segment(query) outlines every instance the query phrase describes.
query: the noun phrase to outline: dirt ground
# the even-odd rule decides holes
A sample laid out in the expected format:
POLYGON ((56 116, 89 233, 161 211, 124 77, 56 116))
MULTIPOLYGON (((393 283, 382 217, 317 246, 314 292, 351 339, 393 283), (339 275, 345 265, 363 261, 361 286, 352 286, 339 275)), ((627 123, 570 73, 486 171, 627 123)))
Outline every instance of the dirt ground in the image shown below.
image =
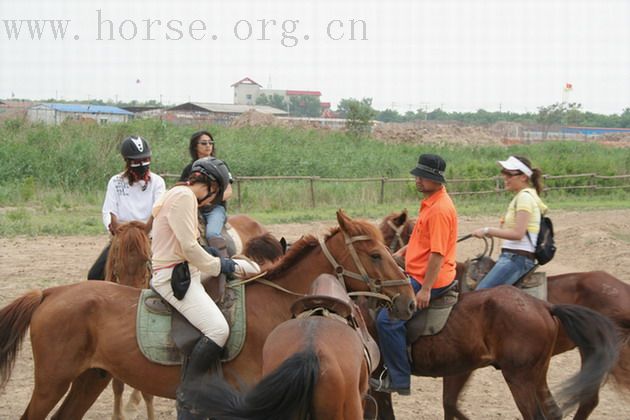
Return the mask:
MULTIPOLYGON (((82 281, 89 267, 107 241, 105 235, 96 237, 79 236, 75 237, 0 238, 0 307, 31 289, 82 281)), ((549 275, 576 271, 605 270, 625 281, 630 281, 630 210, 612 210, 583 213, 571 212, 553 213, 559 250, 555 259, 544 268, 549 275)), ((485 368, 475 373, 461 400, 462 410, 474 419, 518 419, 519 414, 500 373, 492 368, 485 368)), ((438 419, 442 417, 441 402, 441 380, 432 378, 413 378, 411 397, 394 397, 397 418, 405 420, 418 419, 438 419)), ((33 386, 33 369, 30 345, 27 339, 19 356, 11 380, 0 393, 0 419, 17 419, 27 406, 33 386)), ((630 419, 630 399, 625 398, 607 384, 601 393, 599 405, 591 419, 630 419)), ((578 353, 574 351, 553 358, 549 376, 552 388, 577 370, 579 365, 578 353)), ((268 227, 274 234, 292 241, 307 233, 319 233, 336 223, 332 222, 322 223, 274 225, 268 227)), ((101 419, 111 417, 112 393, 108 387, 87 414, 85 419, 101 419)), ((461 218, 460 223, 460 234, 466 233, 476 227, 495 224, 497 217, 461 218)), ((170 400, 155 398, 157 419, 175 419, 174 403, 170 400)), ((458 250, 458 258, 462 260, 481 251, 481 241, 470 240, 462 243, 458 250)), ((137 418, 147 418, 142 408, 137 418)))

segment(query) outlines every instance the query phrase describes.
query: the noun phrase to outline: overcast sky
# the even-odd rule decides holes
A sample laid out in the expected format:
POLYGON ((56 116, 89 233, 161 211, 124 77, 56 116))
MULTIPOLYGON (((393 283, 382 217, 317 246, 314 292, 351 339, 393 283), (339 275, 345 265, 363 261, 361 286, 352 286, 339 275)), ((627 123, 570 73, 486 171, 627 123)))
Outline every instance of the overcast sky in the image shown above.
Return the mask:
POLYGON ((520 0, 314 1, 118 1, 0 0, 0 98, 31 98, 148 100, 154 99, 173 104, 189 101, 232 103, 232 83, 248 76, 266 88, 322 91, 321 100, 336 104, 340 99, 370 97, 377 109, 394 108, 401 111, 441 107, 448 111, 500 110, 536 112, 537 107, 564 100, 581 103, 587 111, 617 114, 630 105, 630 0, 520 0), (28 19, 59 20, 67 27, 64 39, 55 40, 49 22, 44 24, 41 39, 31 40, 28 19), (572 84, 573 90, 564 92, 565 83, 572 84), (18 41, 14 29, 22 24, 18 41), (356 21, 352 40, 351 20, 356 21))

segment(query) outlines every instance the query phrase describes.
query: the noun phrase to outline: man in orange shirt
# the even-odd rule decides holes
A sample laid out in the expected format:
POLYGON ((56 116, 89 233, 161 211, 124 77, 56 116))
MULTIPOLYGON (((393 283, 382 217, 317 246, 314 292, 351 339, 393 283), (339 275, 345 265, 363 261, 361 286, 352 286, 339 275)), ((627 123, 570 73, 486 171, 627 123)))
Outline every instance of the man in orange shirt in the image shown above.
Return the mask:
MULTIPOLYGON (((395 255, 405 258, 406 270, 416 293, 417 305, 419 309, 428 308, 431 299, 439 296, 450 288, 455 279, 456 262, 455 261, 457 234, 457 214, 452 201, 446 191, 444 173, 447 163, 438 155, 424 154, 419 157, 417 166, 410 173, 415 176, 416 188, 424 197, 421 203, 418 220, 415 226, 408 245, 400 249, 395 255)), ((389 310, 381 310, 377 316, 376 323, 381 351, 387 371, 380 379, 371 379, 371 385, 376 391, 387 392, 397 392, 402 395, 409 395, 411 368, 407 353, 406 330, 405 321, 389 318, 389 310)))

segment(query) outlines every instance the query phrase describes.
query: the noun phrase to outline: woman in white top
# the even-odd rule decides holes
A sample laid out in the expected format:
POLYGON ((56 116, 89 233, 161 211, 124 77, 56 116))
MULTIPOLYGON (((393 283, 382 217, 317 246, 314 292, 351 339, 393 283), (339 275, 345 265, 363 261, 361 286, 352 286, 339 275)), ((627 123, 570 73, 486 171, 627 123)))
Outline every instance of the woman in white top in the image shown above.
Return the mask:
MULTIPOLYGON (((102 218, 104 226, 112 235, 115 233, 112 224, 111 214, 115 215, 118 222, 140 221, 145 223, 149 221, 153 205, 166 190, 163 178, 150 171, 150 166, 152 153, 149 144, 144 138, 137 136, 132 136, 125 139, 121 144, 120 151, 125 161, 125 170, 113 176, 108 182, 106 194, 102 209, 102 218)), ((88 280, 105 280, 105 266, 110 247, 108 243, 88 272, 88 280)))
POLYGON ((480 282, 475 289, 482 289, 489 288, 504 284, 512 285, 533 268, 535 264, 534 253, 542 215, 547 211, 547 207, 542 201, 539 196, 542 190, 542 171, 538 168, 532 168, 532 164, 527 158, 519 156, 511 156, 506 160, 497 162, 502 168, 501 173, 504 179, 505 188, 515 193, 502 220, 500 228, 486 227, 475 230, 472 234, 476 237, 494 237, 503 239, 502 251, 495 266, 491 270, 480 282))
POLYGON ((223 162, 212 157, 194 161, 188 182, 179 184, 168 191, 158 200, 153 209, 152 276, 151 287, 167 301, 201 332, 202 336, 184 361, 182 369, 182 380, 176 392, 178 420, 198 419, 197 414, 210 378, 209 370, 219 362, 220 354, 229 336, 229 326, 219 308, 205 291, 200 279, 200 271, 213 275, 234 273, 240 277, 258 272, 259 268, 256 264, 242 260, 234 260, 218 256, 218 250, 211 249, 207 252, 198 242, 198 207, 211 204, 221 200, 228 181, 228 174, 223 162), (189 275, 182 278, 174 274, 174 269, 181 263, 188 264, 189 275))

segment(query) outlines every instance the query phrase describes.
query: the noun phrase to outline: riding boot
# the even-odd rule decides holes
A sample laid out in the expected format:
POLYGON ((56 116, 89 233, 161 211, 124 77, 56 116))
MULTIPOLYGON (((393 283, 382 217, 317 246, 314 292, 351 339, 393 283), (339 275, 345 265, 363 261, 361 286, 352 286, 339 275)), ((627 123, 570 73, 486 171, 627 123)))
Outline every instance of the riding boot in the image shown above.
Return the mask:
MULTIPOLYGON (((226 283, 226 274, 220 273, 216 279, 216 280, 207 285, 204 285, 209 292, 210 296, 218 303, 223 301, 226 283)), ((208 239, 208 245, 215 248, 219 251, 219 256, 226 258, 228 257, 228 254, 226 242, 224 238, 220 236, 215 236, 208 239)))
POLYGON ((210 382, 211 376, 216 373, 220 359, 222 348, 206 336, 202 336, 197 342, 183 364, 181 382, 176 392, 176 398, 177 420, 198 420, 208 418, 203 413, 202 408, 210 382))

